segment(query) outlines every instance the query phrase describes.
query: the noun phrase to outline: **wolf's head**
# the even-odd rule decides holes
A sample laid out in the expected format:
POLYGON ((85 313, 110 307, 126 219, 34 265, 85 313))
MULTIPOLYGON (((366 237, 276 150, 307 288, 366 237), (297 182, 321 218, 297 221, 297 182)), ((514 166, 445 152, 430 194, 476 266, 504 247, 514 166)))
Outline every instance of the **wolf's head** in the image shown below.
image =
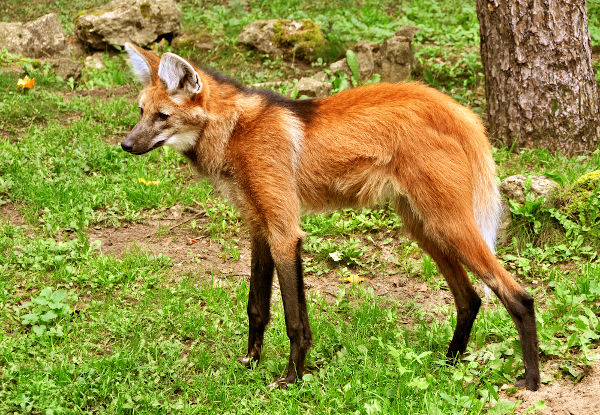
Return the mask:
POLYGON ((135 154, 143 154, 163 145, 167 145, 182 152, 190 151, 194 148, 206 122, 207 116, 201 104, 206 88, 198 71, 187 61, 179 56, 172 53, 165 53, 160 58, 154 54, 127 42, 125 48, 129 55, 130 62, 135 73, 144 86, 143 90, 140 94, 138 100, 140 115, 139 121, 121 145, 125 151, 135 154))

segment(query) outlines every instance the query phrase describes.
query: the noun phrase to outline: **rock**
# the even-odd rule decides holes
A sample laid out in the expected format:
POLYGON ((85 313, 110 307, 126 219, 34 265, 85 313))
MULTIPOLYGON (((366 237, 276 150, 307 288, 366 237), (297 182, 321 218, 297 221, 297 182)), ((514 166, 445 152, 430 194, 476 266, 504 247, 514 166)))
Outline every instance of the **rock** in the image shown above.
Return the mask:
POLYGON ((244 28, 238 37, 238 43, 255 48, 261 52, 277 56, 282 56, 288 58, 297 58, 306 60, 310 60, 312 53, 319 47, 325 45, 326 41, 319 26, 313 21, 306 19, 299 21, 288 19, 271 19, 269 20, 262 20, 254 22, 244 28))
POLYGON ((84 45, 79 39, 75 38, 71 38, 66 40, 66 47, 60 55, 64 57, 76 58, 80 58, 86 55, 86 50, 84 45))
POLYGON ((410 76, 412 70, 416 65, 411 43, 405 36, 395 36, 384 41, 380 49, 377 60, 376 70, 381 76, 381 81, 392 82, 398 82, 407 80, 410 76))
POLYGON ((349 77, 351 76, 351 72, 347 64, 346 58, 333 62, 329 67, 329 68, 334 75, 337 72, 342 72, 346 73, 349 77))
POLYGON ((84 66, 87 68, 92 69, 101 70, 105 68, 105 66, 102 60, 102 52, 97 52, 92 55, 88 56, 87 56, 84 62, 84 66))
POLYGON ((277 20, 275 18, 270 20, 264 20, 256 21, 245 27, 240 33, 237 40, 239 44, 255 48, 261 52, 269 54, 281 56, 283 52, 274 41, 274 25, 277 20))
POLYGON ((595 190, 600 184, 600 170, 595 170, 584 174, 575 181, 561 196, 560 204, 565 212, 575 221, 579 221, 583 218, 591 222, 596 222, 600 219, 596 218, 591 219, 589 215, 595 208, 589 204, 595 190))
MULTIPOLYGON (((507 243, 509 238, 509 229, 512 223, 512 217, 507 199, 522 203, 526 202, 526 197, 525 184, 528 178, 524 175, 514 175, 506 178, 502 181, 499 188, 502 195, 506 197, 502 201, 502 211, 498 233, 498 244, 503 245, 507 243)), ((560 185, 556 182, 543 176, 532 176, 529 192, 537 199, 541 197, 545 197, 545 203, 550 204, 554 203, 560 185)))
POLYGON ((49 57, 63 51, 65 47, 65 37, 59 21, 54 13, 50 13, 30 22, 24 24, 17 22, 8 23, 4 22, 0 22, 0 49, 5 49, 12 53, 35 58, 49 57))
POLYGON ((375 43, 364 41, 359 41, 353 48, 353 50, 356 54, 359 66, 359 77, 362 82, 369 80, 375 72, 376 66, 377 64, 375 60, 379 54, 379 45, 375 43))
MULTIPOLYGON (((390 82, 398 82, 408 80, 412 71, 416 66, 411 42, 418 29, 418 28, 408 25, 399 29, 394 36, 386 40, 380 45, 375 43, 364 41, 358 42, 352 49, 356 54, 359 65, 359 76, 362 83, 368 80, 376 73, 381 74, 381 81, 390 82)), ((333 72, 341 71, 346 73, 350 77, 352 75, 345 58, 331 64, 329 69, 333 72)))
MULTIPOLYGON (((515 175, 505 178, 500 185, 500 192, 509 199, 522 203, 526 201, 525 184, 527 177, 523 175, 515 175)), ((529 192, 533 194, 536 200, 541 197, 546 197, 546 203, 552 203, 555 196, 555 192, 560 186, 558 183, 544 176, 532 176, 529 192)))
POLYGON ((411 42, 416 34, 419 30, 420 29, 416 26, 410 25, 404 25, 397 31, 396 32, 394 36, 404 38, 406 41, 411 42))
POLYGON ((215 45, 212 39, 206 34, 200 33, 201 34, 194 33, 189 34, 183 34, 173 39, 172 46, 176 48, 187 47, 192 47, 198 50, 210 51, 214 49, 215 45))
POLYGON ((312 78, 315 80, 322 82, 328 82, 329 78, 329 77, 326 72, 322 71, 318 71, 320 72, 315 73, 312 78))
POLYGON ((306 96, 312 98, 319 98, 329 96, 331 93, 332 86, 331 83, 321 81, 311 78, 304 77, 300 79, 295 88, 298 90, 298 96, 306 96))
POLYGON ((572 187, 573 190, 579 190, 594 191, 599 184, 600 186, 600 170, 595 170, 586 173, 579 177, 574 183, 572 187))
POLYGON ((95 49, 103 49, 108 45, 116 45, 123 46, 128 40, 143 47, 156 40, 159 36, 173 34, 178 32, 182 15, 181 11, 174 0, 114 0, 102 7, 80 13, 76 18, 74 32, 80 40, 95 49))
POLYGON ((66 80, 72 77, 74 80, 78 80, 81 76, 82 70, 83 65, 79 61, 68 58, 57 58, 49 61, 55 73, 62 78, 66 80))

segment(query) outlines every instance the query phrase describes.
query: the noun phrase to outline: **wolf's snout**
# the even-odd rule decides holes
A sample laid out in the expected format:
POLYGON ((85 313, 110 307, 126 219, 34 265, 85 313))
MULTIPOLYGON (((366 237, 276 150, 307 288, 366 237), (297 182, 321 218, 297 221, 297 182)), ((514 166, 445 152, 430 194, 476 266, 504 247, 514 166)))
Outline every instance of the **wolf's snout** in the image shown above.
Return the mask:
POLYGON ((128 140, 124 140, 121 144, 122 149, 127 152, 132 153, 133 149, 133 142, 132 142, 128 140))

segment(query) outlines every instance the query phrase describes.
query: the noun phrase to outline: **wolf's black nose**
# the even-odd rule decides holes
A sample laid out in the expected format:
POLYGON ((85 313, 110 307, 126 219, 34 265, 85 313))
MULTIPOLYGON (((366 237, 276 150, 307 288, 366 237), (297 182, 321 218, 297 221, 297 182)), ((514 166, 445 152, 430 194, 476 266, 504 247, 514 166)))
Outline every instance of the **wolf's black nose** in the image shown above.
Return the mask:
POLYGON ((131 153, 133 149, 133 145, 125 141, 124 140, 121 144, 122 149, 127 152, 131 153))

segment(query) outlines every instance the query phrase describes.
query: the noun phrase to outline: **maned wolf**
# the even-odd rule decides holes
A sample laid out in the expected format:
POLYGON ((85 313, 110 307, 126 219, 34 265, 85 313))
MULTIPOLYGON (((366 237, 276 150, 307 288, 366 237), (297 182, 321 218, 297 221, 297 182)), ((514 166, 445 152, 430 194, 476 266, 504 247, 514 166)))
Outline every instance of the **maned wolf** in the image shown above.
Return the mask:
POLYGON ((276 268, 282 295, 290 353, 287 374, 272 384, 284 387, 303 375, 306 354, 312 342, 304 290, 301 251, 303 232, 299 224, 301 210, 322 211, 339 208, 368 206, 382 200, 391 202, 412 235, 437 263, 453 294, 457 309, 457 325, 446 356, 451 359, 464 352, 481 302, 462 265, 470 269, 492 289, 505 306, 517 327, 523 351, 526 388, 536 390, 539 386, 538 348, 533 299, 495 259, 494 246, 500 211, 500 198, 496 184, 495 167, 484 128, 476 115, 444 94, 418 83, 376 84, 344 91, 327 98, 312 100, 291 100, 269 91, 248 89, 228 78, 208 70, 199 69, 175 54, 166 53, 159 57, 132 44, 126 46, 134 72, 145 86, 139 97, 140 120, 122 144, 124 150, 133 154, 143 154, 162 145, 171 146, 184 154, 201 174, 207 176, 239 209, 249 227, 251 235, 251 276, 248 306, 249 329, 248 353, 239 360, 247 366, 260 360, 264 331, 269 321, 272 279, 276 268))

